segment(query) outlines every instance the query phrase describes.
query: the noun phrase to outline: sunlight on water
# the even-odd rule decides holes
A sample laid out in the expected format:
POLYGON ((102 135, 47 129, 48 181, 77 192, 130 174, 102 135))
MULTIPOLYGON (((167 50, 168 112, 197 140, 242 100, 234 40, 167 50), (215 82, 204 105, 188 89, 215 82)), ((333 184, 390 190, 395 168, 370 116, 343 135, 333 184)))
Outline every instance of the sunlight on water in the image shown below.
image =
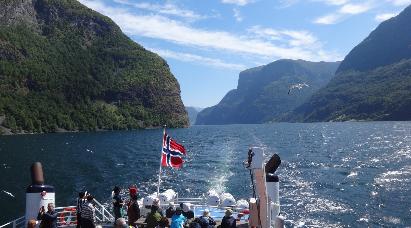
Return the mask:
MULTIPOLYGON (((179 142, 183 143, 187 150, 184 167, 180 170, 163 169, 161 191, 171 188, 177 191, 181 197, 200 197, 211 189, 230 193, 237 199, 243 198, 248 199, 252 194, 252 190, 249 173, 243 166, 243 161, 247 159, 248 147, 255 146, 264 149, 267 159, 274 153, 281 155, 282 163, 277 172, 280 178, 280 191, 281 209, 288 227, 372 227, 376 226, 401 227, 411 226, 411 122, 382 122, 380 123, 334 123, 300 124, 237 125, 227 126, 197 126, 187 129, 170 129, 169 134, 179 142)), ((2 175, 0 182, 0 224, 23 214, 25 200, 24 189, 30 182, 28 168, 33 161, 41 161, 44 167, 46 183, 54 185, 57 190, 56 197, 57 205, 73 205, 78 190, 87 190, 95 195, 97 199, 110 206, 111 189, 117 184, 124 189, 122 193, 126 198, 128 185, 137 184, 141 198, 156 191, 159 165, 162 132, 160 128, 155 130, 18 136, 0 137, 0 171, 2 175), (5 192, 11 193, 14 198, 5 192)))

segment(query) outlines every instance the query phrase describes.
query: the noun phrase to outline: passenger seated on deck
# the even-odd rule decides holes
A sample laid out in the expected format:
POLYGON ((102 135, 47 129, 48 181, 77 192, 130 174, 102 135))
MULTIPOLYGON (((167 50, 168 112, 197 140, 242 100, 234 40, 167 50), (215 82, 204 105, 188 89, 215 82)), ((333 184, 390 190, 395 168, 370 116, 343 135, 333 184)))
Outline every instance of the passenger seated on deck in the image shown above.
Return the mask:
POLYGON ((28 221, 27 228, 35 228, 36 226, 36 220, 32 219, 28 221))
POLYGON ((159 200, 160 199, 154 199, 152 205, 153 206, 151 207, 156 206, 158 211, 163 218, 163 215, 164 217, 163 212, 160 207, 159 200))
POLYGON ((128 228, 126 221, 124 218, 118 218, 115 222, 115 228, 128 228))
POLYGON ((173 203, 172 204, 170 201, 169 206, 166 210, 166 217, 169 218, 170 218, 174 215, 175 211, 173 203))
POLYGON ((183 203, 182 206, 183 211, 182 213, 187 219, 191 219, 194 218, 194 213, 191 209, 191 204, 189 203, 183 203))
POLYGON ((181 207, 177 207, 176 210, 175 214, 172 216, 171 220, 172 220, 170 228, 182 228, 186 220, 186 218, 183 214, 182 216, 182 211, 181 207))
POLYGON ((198 223, 200 224, 201 228, 215 228, 213 227, 217 224, 216 223, 212 217, 211 218, 210 213, 208 209, 205 209, 202 216, 198 218, 198 223))
POLYGON ((159 226, 160 222, 162 218, 161 214, 157 211, 159 210, 158 206, 154 205, 151 206, 151 210, 150 212, 147 216, 145 220, 145 223, 148 224, 144 227, 150 228, 154 228, 158 226, 159 226))
POLYGON ((225 215, 222 220, 220 228, 236 228, 236 220, 232 215, 232 211, 231 209, 227 209, 225 213, 225 215))

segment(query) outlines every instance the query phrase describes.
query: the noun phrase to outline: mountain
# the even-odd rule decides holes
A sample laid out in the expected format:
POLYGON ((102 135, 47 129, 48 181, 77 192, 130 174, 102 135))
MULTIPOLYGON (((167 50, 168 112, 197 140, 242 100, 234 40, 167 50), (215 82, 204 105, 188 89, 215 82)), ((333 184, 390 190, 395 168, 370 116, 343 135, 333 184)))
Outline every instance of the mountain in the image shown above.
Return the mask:
POLYGON ((192 107, 186 107, 186 111, 187 111, 190 122, 190 125, 194 125, 195 124, 198 113, 202 110, 202 108, 192 107))
POLYGON ((336 75, 325 88, 320 90, 306 103, 296 109, 289 120, 310 122, 317 121, 375 120, 411 120, 411 5, 397 16, 381 23, 371 34, 347 55, 337 71, 336 75))
POLYGON ((161 126, 165 124, 171 127, 179 127, 188 126, 188 117, 180 97, 180 90, 178 82, 171 73, 168 64, 156 54, 146 50, 126 36, 112 20, 84 6, 75 0, 8 0, 0 2, 0 116, 4 119, 2 125, 14 132, 54 132, 59 130, 84 131, 103 129, 130 129, 161 126))
POLYGON ((207 108, 202 111, 198 114, 196 124, 241 124, 261 123, 280 120, 285 114, 301 104, 322 86, 326 85, 333 76, 339 64, 340 63, 316 62, 311 62, 300 60, 279 60, 267 65, 246 70, 240 73, 238 85, 237 89, 232 90, 226 94, 224 98, 215 106, 207 108), (299 83, 302 87, 289 90, 293 85, 298 86, 299 83))

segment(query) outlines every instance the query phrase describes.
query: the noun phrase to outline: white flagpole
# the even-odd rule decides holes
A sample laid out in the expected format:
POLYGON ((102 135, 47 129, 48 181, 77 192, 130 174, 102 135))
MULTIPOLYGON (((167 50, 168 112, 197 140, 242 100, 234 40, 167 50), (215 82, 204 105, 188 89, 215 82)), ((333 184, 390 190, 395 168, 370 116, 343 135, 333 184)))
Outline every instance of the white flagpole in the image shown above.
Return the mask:
POLYGON ((161 180, 162 164, 162 156, 163 152, 164 138, 166 129, 166 125, 164 125, 163 131, 162 144, 161 148, 161 152, 159 171, 158 180, 157 193, 157 197, 159 197, 159 195, 161 180))

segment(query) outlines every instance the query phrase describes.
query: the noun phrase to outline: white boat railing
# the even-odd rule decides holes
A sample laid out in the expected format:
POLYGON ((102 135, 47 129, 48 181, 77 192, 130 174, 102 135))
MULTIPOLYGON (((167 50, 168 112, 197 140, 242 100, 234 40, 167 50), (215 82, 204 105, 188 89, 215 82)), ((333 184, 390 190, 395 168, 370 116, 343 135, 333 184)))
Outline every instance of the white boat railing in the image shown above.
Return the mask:
MULTIPOLYGON (((57 221, 57 227, 71 227, 77 225, 77 219, 76 206, 67 206, 65 207, 56 207, 55 210, 58 214, 57 221)), ((114 223, 114 217, 101 203, 94 199, 95 211, 95 215, 96 221, 100 224, 114 223)), ((0 226, 0 228, 22 228, 26 227, 25 217, 23 216, 0 226)))
POLYGON ((0 226, 0 228, 10 227, 15 228, 21 228, 25 227, 26 223, 25 225, 25 217, 23 216, 21 217, 16 219, 0 226))

